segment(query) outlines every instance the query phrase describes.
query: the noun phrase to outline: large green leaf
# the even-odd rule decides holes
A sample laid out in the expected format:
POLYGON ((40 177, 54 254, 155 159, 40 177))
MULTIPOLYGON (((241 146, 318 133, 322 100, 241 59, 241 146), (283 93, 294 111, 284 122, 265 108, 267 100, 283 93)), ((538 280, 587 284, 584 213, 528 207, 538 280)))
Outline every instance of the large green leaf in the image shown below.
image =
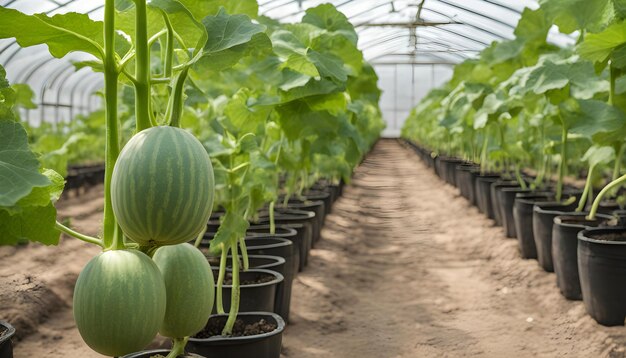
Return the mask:
POLYGON ((313 50, 308 50, 307 56, 313 63, 316 67, 322 77, 326 77, 341 83, 347 81, 347 73, 340 58, 330 54, 323 54, 313 50))
POLYGON ((590 167, 594 167, 600 164, 607 164, 615 159, 615 149, 610 146, 602 146, 594 145, 587 150, 581 159, 581 161, 585 161, 588 162, 590 167))
POLYGON ((249 225, 248 221, 242 215, 228 211, 220 220, 220 225, 216 234, 213 240, 212 239, 210 249, 212 253, 217 254, 221 252, 221 245, 224 244, 228 248, 230 244, 244 238, 249 225))
POLYGON ((36 157, 29 148, 28 143, 27 134, 21 124, 16 122, 4 119, 0 119, 0 206, 7 207, 13 206, 21 199, 32 191, 36 187, 43 187, 50 184, 48 178, 39 172, 39 163, 36 157))
POLYGON ((305 15, 302 20, 302 22, 314 25, 322 29, 326 29, 327 31, 334 32, 346 37, 355 45, 357 44, 358 36, 353 26, 344 14, 340 12, 331 4, 322 4, 312 8, 307 9, 305 15))
POLYGON ((596 93, 608 91, 608 82, 596 75, 593 65, 587 61, 581 61, 575 57, 562 60, 555 60, 549 58, 541 62, 532 69, 527 75, 524 85, 525 91, 531 91, 537 94, 542 94, 552 90, 563 89, 570 84, 572 93, 576 98, 588 99, 594 96, 596 93))
POLYGON ((249 132, 254 133, 258 127, 260 125, 266 121, 273 107, 261 103, 259 104, 256 98, 253 97, 251 91, 246 88, 242 88, 235 94, 226 106, 224 110, 225 115, 228 117, 229 121, 234 127, 234 133, 244 134, 249 132))
POLYGON ((252 18, 256 18, 258 14, 258 4, 256 0, 237 0, 235 1, 231 0, 179 0, 187 8, 188 8, 197 20, 202 20, 207 16, 211 16, 217 14, 221 7, 231 14, 241 14, 246 15, 252 18))
POLYGON ((0 245, 12 245, 24 240, 36 241, 48 245, 55 245, 59 243, 60 232, 55 229, 56 217, 56 210, 50 202, 47 206, 32 206, 19 213, 12 215, 7 211, 0 208, 0 245))
POLYGON ((578 49, 582 56, 594 62, 602 62, 606 60, 616 48, 626 43, 626 22, 621 22, 612 24, 603 31, 598 33, 590 33, 586 34, 583 42, 578 49))
POLYGON ((15 38, 20 46, 25 47, 42 44, 46 44, 50 52, 54 57, 61 58, 70 52, 76 51, 85 52, 102 59, 102 54, 94 42, 102 47, 103 37, 103 23, 92 20, 85 14, 71 13, 55 15, 51 17, 45 14, 26 15, 18 10, 0 7, 0 38, 15 38))
POLYGON ((626 116, 621 110, 602 101, 590 99, 586 100, 578 100, 571 99, 561 104, 561 113, 570 133, 579 134, 591 138, 594 134, 602 132, 610 132, 622 130, 626 124, 626 116))
POLYGON ((262 58, 271 51, 271 42, 265 33, 258 33, 252 37, 250 41, 219 52, 209 53, 204 53, 200 60, 194 65, 194 69, 200 73, 201 78, 207 80, 206 72, 219 72, 234 66, 241 60, 247 57, 262 58))
POLYGON ((307 48, 292 32, 285 30, 280 29, 273 32, 270 37, 271 39, 273 48, 275 53, 279 56, 286 59, 293 54, 299 54, 306 57, 307 52, 307 48))
POLYGON ((12 215, 27 210, 34 206, 46 206, 52 202, 56 202, 60 197, 63 191, 65 183, 64 178, 56 172, 50 169, 45 169, 42 174, 46 176, 50 181, 50 185, 43 187, 34 187, 32 191, 26 196, 19 200, 15 206, 10 208, 5 208, 5 210, 9 211, 12 215))
POLYGON ((196 20, 190 10, 185 7, 182 3, 176 0, 150 0, 148 7, 152 9, 157 9, 164 12, 168 17, 171 22, 174 29, 184 40, 187 46, 191 47, 192 46, 198 50, 206 43, 207 37, 206 29, 204 27, 200 22, 196 20))
POLYGON ((605 25, 609 23, 613 13, 612 0, 540 0, 541 7, 553 20, 554 24, 558 26, 560 31, 568 34, 581 29, 593 32, 600 31, 605 25))
MULTIPOLYGON (((281 92, 281 98, 282 102, 288 102, 306 97, 318 95, 327 94, 344 90, 344 88, 335 82, 324 79, 319 80, 311 79, 304 83, 304 85, 291 87, 286 91, 281 92)), ((284 89, 286 87, 282 86, 280 87, 284 89)))
POLYGON ((223 8, 214 16, 208 16, 201 20, 208 34, 208 39, 204 47, 204 53, 213 53, 225 50, 250 41, 254 35, 265 31, 265 26, 253 23, 249 17, 245 15, 229 15, 223 8))

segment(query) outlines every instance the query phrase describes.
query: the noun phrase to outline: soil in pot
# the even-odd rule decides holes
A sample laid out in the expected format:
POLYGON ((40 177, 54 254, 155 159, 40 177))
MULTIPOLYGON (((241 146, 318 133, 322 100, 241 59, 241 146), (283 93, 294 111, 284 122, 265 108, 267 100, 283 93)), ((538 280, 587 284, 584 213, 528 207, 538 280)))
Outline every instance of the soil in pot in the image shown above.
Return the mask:
MULTIPOLYGON (((126 355, 121 358, 164 358, 171 352, 166 349, 157 349, 155 350, 150 350, 134 353, 126 355)), ((197 354, 191 353, 187 353, 184 355, 179 355, 178 358, 205 358, 205 357, 197 354)))
POLYGON ((604 224, 610 217, 599 213, 594 220, 585 219, 589 212, 573 212, 555 217, 552 234, 552 251, 554 270, 557 280, 557 285, 561 293, 566 299, 573 300, 581 300, 582 298, 578 268, 578 258, 577 253, 578 241, 577 236, 579 232, 587 228, 596 227, 604 224))
MULTIPOLYGON (((254 322, 250 322, 246 323, 243 319, 237 319, 233 327, 232 337, 238 337, 258 335, 272 332, 277 328, 277 324, 268 321, 263 318, 261 318, 254 322)), ((208 338, 216 336, 221 336, 222 331, 227 320, 227 317, 217 317, 209 320, 204 329, 195 335, 196 338, 208 338)))
POLYGON ((623 325, 626 317, 626 228, 618 227, 614 228, 598 228, 582 230, 578 235, 578 265, 583 301, 588 314, 600 324, 607 326, 623 325))
POLYGON ((537 252, 537 257, 539 265, 547 272, 554 272, 552 249, 552 236, 554 217, 573 211, 578 203, 574 202, 567 204, 552 202, 540 202, 535 204, 533 210, 533 235, 537 252))
MULTIPOLYGON (((278 285, 284 281, 284 277, 281 274, 271 270, 263 269, 248 269, 250 270, 240 272, 240 304, 239 308, 242 312, 249 311, 263 311, 272 312, 275 308, 278 289, 278 285)), ((223 305, 226 312, 230 311, 230 305, 232 289, 231 283, 232 283, 230 272, 226 272, 225 281, 223 288, 223 305)), ((219 269, 213 268, 214 277, 216 282, 219 269)), ((214 308, 215 313, 217 310, 217 302, 214 308)))
POLYGON ((236 328, 239 335, 226 337, 220 335, 227 319, 227 315, 212 315, 207 324, 207 328, 199 334, 209 338, 201 338, 197 336, 190 338, 187 347, 188 351, 197 353, 208 357, 231 358, 279 358, 281 353, 282 337, 285 325, 281 317, 275 314, 264 312, 242 312, 236 317, 241 321, 236 328), (268 331, 271 327, 275 327, 270 332, 250 334, 256 332, 268 331), (247 333, 252 335, 243 335, 247 333))
POLYGON ((533 208, 535 203, 542 202, 553 201, 554 199, 553 195, 549 193, 518 193, 515 199, 513 209, 513 214, 515 226, 521 257, 525 259, 537 259, 537 251, 533 231, 533 208))

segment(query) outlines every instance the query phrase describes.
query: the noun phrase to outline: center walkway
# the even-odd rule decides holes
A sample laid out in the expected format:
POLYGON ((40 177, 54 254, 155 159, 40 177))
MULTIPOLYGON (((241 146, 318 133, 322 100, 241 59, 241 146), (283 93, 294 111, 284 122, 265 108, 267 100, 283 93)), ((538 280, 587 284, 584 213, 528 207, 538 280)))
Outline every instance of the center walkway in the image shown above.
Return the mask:
POLYGON ((356 172, 352 183, 337 202, 306 270, 298 276, 294 285, 292 312, 293 321, 284 335, 284 356, 295 358, 331 357, 335 358, 460 357, 474 356, 485 357, 623 357, 626 329, 622 327, 606 328, 595 324, 585 313, 581 302, 569 302, 561 297, 556 287, 554 274, 543 273, 535 260, 519 259, 516 240, 504 239, 502 231, 459 196, 456 189, 446 185, 409 150, 393 140, 381 140, 356 172))

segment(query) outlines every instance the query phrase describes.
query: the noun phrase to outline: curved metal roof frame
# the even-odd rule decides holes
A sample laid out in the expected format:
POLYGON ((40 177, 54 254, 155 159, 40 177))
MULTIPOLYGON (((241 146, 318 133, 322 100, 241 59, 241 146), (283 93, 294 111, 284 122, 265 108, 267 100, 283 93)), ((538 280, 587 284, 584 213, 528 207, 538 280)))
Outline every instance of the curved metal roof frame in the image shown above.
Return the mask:
MULTIPOLYGON (((524 7, 537 8, 537 0, 259 0, 259 13, 284 22, 299 21, 307 8, 330 2, 346 15, 355 26, 359 39, 359 46, 367 60, 375 64, 440 64, 453 65, 473 56, 493 42, 514 38, 513 31, 524 7)), ((103 86, 102 75, 87 68, 76 69, 73 62, 91 59, 89 55, 72 53, 62 59, 55 59, 50 56, 44 45, 23 49, 12 39, 0 40, 0 64, 6 67, 11 83, 28 83, 33 89, 40 109, 28 111, 26 118, 34 124, 41 120, 50 120, 47 116, 52 108, 54 120, 59 121, 66 115, 71 118, 80 113, 87 113, 95 108, 102 100, 93 93, 103 86)), ((28 13, 42 12, 52 14, 76 11, 89 14, 94 19, 101 19, 104 0, 0 0, 0 6, 15 8, 28 13)), ((562 45, 573 43, 572 38, 553 29, 549 35, 551 42, 562 45)))

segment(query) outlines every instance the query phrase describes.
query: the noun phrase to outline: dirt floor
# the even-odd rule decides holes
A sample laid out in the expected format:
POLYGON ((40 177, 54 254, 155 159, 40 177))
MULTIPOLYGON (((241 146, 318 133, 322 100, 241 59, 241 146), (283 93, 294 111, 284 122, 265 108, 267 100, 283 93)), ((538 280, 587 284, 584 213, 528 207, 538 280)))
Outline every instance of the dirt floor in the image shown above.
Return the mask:
MULTIPOLYGON (((284 358, 343 358, 364 357, 381 358, 452 357, 626 357, 626 327, 601 327, 586 315, 582 302, 566 301, 557 291, 554 274, 542 272, 535 260, 519 259, 516 240, 505 239, 502 231, 459 196, 458 191, 442 182, 418 160, 417 156, 394 141, 385 140, 380 142, 355 174, 354 180, 337 202, 322 232, 323 238, 312 252, 309 266, 294 281, 291 321, 284 335, 284 358)), ((21 339, 16 345, 16 357, 98 357, 82 343, 71 318, 71 291, 80 269, 97 250, 68 238, 58 249, 34 245, 16 248, 0 248, 0 319, 7 318, 18 326, 21 339)), ((91 234, 97 233, 102 201, 98 199, 101 189, 95 189, 82 198, 66 200, 59 211, 61 216, 73 216, 72 225, 91 234)))

